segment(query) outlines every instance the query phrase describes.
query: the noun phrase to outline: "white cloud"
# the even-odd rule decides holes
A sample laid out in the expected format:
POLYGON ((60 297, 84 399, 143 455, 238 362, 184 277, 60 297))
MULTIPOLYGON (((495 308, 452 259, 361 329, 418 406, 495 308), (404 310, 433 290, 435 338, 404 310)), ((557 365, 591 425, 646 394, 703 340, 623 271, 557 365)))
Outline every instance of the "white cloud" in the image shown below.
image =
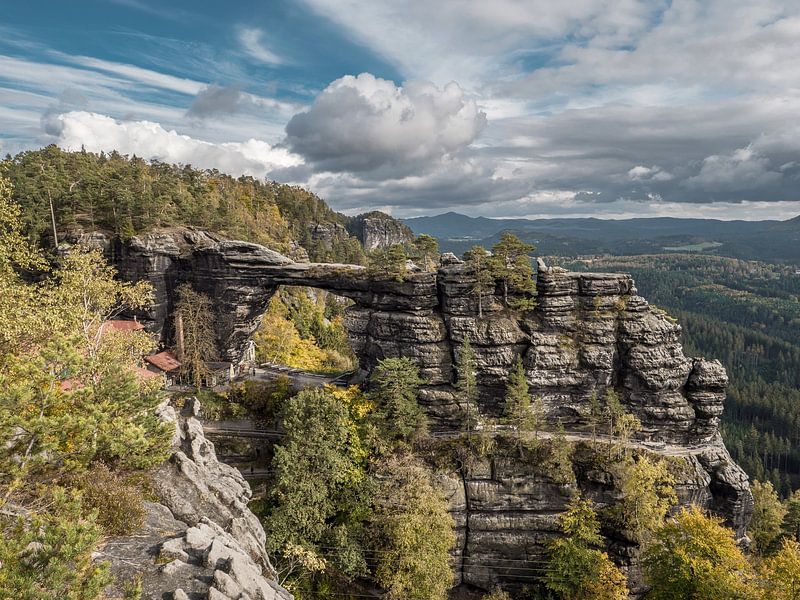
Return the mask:
POLYGON ((238 39, 242 47, 247 54, 258 61, 270 65, 279 65, 284 62, 280 57, 264 46, 262 39, 264 34, 263 31, 257 28, 248 28, 244 27, 239 29, 238 34, 238 39))
POLYGON ((156 123, 145 121, 124 122, 107 116, 81 111, 74 111, 58 115, 57 120, 60 126, 57 144, 65 149, 76 150, 82 147, 95 152, 116 150, 124 154, 134 154, 144 158, 191 165, 202 168, 215 168, 233 175, 246 174, 261 178, 274 169, 299 165, 301 160, 284 149, 274 147, 263 141, 251 139, 244 142, 215 144, 180 134, 173 130, 168 131, 156 123))
POLYGON ((549 47, 553 41, 570 36, 578 39, 603 38, 610 44, 623 44, 646 27, 663 2, 640 2, 636 0, 574 0, 562 2, 547 0, 465 0, 432 2, 428 0, 396 0, 389 2, 373 0, 304 0, 309 7, 341 26, 357 41, 370 47, 398 67, 406 78, 430 80, 440 85, 454 79, 471 89, 499 76, 512 74, 514 67, 508 64, 522 55, 549 47))
POLYGON ((743 191, 756 190, 760 188, 766 188, 780 182, 783 176, 781 172, 771 170, 769 158, 759 153, 751 144, 744 148, 740 148, 727 155, 713 155, 705 158, 699 173, 685 181, 688 187, 698 188, 712 192, 743 191))
POLYGON ((113 74, 149 87, 177 92, 188 95, 193 95, 198 93, 205 87, 205 83, 185 78, 181 78, 128 64, 120 63, 82 56, 72 56, 59 53, 52 53, 60 58, 86 68, 113 74))
POLYGON ((441 88, 426 82, 407 82, 401 87, 367 73, 356 76, 347 76, 332 82, 316 99, 309 109, 294 116, 287 125, 287 145, 324 171, 374 171, 385 166, 384 176, 394 177, 421 169, 428 163, 465 148, 474 141, 486 124, 486 116, 454 81, 441 88))
POLYGON ((631 180, 638 181, 669 181, 675 178, 671 173, 663 170, 658 166, 647 167, 642 165, 638 165, 628 170, 628 175, 631 180))

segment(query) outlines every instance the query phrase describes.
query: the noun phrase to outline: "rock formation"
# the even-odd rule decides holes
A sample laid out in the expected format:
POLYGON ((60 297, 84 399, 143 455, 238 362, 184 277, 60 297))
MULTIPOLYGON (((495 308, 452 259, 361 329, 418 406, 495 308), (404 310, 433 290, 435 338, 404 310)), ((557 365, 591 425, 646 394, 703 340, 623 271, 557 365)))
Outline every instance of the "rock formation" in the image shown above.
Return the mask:
POLYGON ((153 475, 154 492, 160 501, 146 503, 147 514, 144 526, 133 535, 107 539, 97 557, 109 562, 117 583, 106 592, 109 597, 116 597, 124 583, 139 579, 142 585, 142 600, 188 600, 192 599, 227 600, 291 600, 292 596, 275 581, 276 575, 264 548, 266 535, 258 519, 246 506, 251 496, 250 488, 239 471, 218 461, 212 444, 206 439, 196 415, 196 401, 191 401, 188 415, 179 417, 171 406, 165 405, 160 409, 161 417, 176 426, 172 455, 153 475))
POLYGON ((360 241, 367 251, 383 248, 412 241, 414 236, 410 228, 400 221, 384 213, 378 211, 374 211, 349 218, 347 225, 347 230, 360 241))
MULTIPOLYGON (((414 358, 426 383, 419 398, 436 427, 459 429, 462 416, 453 390, 455 361, 462 341, 467 337, 478 355, 479 410, 486 416, 500 416, 508 372, 518 356, 522 358, 531 392, 541 398, 548 423, 560 422, 574 435, 589 431, 591 399, 614 389, 626 409, 638 417, 643 426, 635 442, 680 464, 679 498, 712 507, 743 537, 753 506, 746 475, 731 459, 718 433, 727 377, 719 361, 684 356, 680 341, 681 328, 673 319, 638 296, 630 275, 573 273, 538 263, 536 309, 522 313, 505 308, 499 295, 483 297, 483 318, 478 318, 474 281, 467 267, 453 256, 445 257, 437 273, 412 272, 402 281, 371 278, 363 267, 349 265, 296 263, 259 245, 222 240, 194 230, 135 237, 128 244, 113 243, 112 258, 124 278, 151 280, 157 292, 156 308, 145 317, 151 329, 168 335, 172 291, 179 282, 188 281, 215 300, 218 338, 226 356, 234 361, 256 327, 271 296, 279 284, 317 287, 354 299, 345 319, 351 342, 366 373, 382 358, 404 356, 414 358)), ((465 474, 445 478, 450 487, 453 513, 461 533, 457 569, 462 581, 488 590, 496 582, 524 584, 526 571, 507 568, 514 561, 540 561, 546 540, 555 534, 556 517, 576 485, 601 504, 614 502, 617 492, 612 477, 576 463, 577 482, 562 484, 524 460, 499 454, 491 456, 465 474)), ((623 564, 635 564, 635 546, 610 534, 611 551, 623 564)))

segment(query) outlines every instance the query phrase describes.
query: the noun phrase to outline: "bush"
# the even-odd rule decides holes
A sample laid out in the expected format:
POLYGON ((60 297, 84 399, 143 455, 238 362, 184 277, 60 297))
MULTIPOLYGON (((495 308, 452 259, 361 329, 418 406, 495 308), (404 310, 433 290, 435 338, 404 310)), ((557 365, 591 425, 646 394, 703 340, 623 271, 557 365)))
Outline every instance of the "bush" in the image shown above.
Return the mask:
POLYGON ((92 556, 100 540, 100 529, 92 515, 86 516, 79 497, 76 493, 69 493, 61 488, 53 488, 48 499, 48 512, 31 513, 12 522, 0 522, 0 598, 19 600, 94 600, 111 581, 106 564, 94 562, 92 556))
POLYGON ((96 521, 107 535, 131 535, 143 525, 146 513, 143 503, 144 499, 141 482, 130 476, 111 471, 105 464, 100 463, 93 466, 91 470, 77 478, 76 485, 82 492, 84 507, 97 511, 96 521))

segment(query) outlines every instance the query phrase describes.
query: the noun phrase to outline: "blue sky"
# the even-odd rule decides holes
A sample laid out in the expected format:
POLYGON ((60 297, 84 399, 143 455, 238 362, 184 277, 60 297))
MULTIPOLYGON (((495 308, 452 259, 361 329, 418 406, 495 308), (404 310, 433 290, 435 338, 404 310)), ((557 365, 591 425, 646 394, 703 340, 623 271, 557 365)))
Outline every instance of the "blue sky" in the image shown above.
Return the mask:
POLYGON ((717 218, 786 218, 800 213, 800 7, 796 2, 717 0, 573 0, 564 4, 541 0, 393 0, 199 1, 111 0, 9 2, 0 25, 0 150, 9 154, 55 142, 64 147, 110 150, 306 185, 345 213, 379 208, 403 217, 451 210, 484 216, 705 216, 717 218))

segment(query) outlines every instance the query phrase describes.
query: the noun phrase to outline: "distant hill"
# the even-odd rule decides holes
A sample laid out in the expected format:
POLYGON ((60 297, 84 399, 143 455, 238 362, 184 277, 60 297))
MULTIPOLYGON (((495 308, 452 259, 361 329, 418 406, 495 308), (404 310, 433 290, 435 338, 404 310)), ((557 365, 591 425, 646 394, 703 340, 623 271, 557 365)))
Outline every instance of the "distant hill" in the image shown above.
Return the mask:
POLYGON ((668 252, 692 252, 780 263, 800 264, 800 216, 786 221, 723 221, 710 219, 648 218, 609 220, 590 218, 518 219, 490 219, 483 217, 471 217, 451 212, 435 216, 410 218, 403 221, 418 235, 424 233, 438 238, 442 249, 460 254, 476 243, 488 247, 495 243, 503 231, 512 231, 525 241, 536 244, 538 253, 559 256, 604 255, 635 255, 668 252))

